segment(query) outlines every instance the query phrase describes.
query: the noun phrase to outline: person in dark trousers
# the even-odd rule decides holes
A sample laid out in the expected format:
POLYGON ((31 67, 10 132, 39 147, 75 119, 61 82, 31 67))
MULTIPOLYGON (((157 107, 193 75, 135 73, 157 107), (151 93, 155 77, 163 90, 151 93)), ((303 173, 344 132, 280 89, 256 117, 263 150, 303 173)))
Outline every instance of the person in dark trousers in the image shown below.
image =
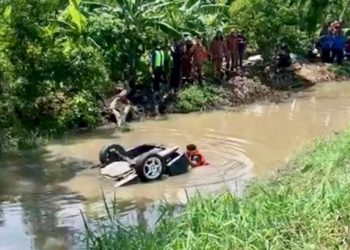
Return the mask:
POLYGON ((191 79, 193 66, 192 62, 193 58, 193 50, 194 46, 193 41, 191 37, 187 37, 185 41, 185 49, 184 53, 182 57, 182 75, 184 79, 185 82, 191 82, 191 79))
POLYGON ((156 115, 160 114, 159 113, 159 105, 161 101, 161 97, 160 93, 161 87, 161 83, 164 79, 165 61, 165 53, 161 46, 160 42, 158 41, 156 42, 155 43, 155 47, 153 51, 151 56, 151 60, 153 79, 153 93, 152 95, 153 103, 156 115))
POLYGON ((277 63, 276 64, 277 68, 277 72, 278 72, 282 69, 289 68, 287 67, 291 66, 292 62, 290 54, 290 51, 288 45, 284 44, 279 48, 277 49, 276 54, 277 63))
POLYGON ((333 43, 333 36, 330 30, 326 35, 324 35, 320 38, 321 52, 321 58, 323 63, 331 63, 332 61, 331 55, 331 51, 333 43))
POLYGON ((346 39, 341 29, 340 25, 335 27, 335 31, 334 40, 332 46, 332 60, 333 62, 335 58, 337 63, 338 64, 342 64, 342 63, 344 59, 344 52, 346 41, 346 39))
POLYGON ((247 41, 245 35, 244 37, 243 32, 239 32, 237 35, 237 42, 238 60, 239 66, 241 67, 243 66, 243 62, 246 48, 247 41))
POLYGON ((171 52, 172 60, 172 65, 171 74, 170 85, 173 91, 176 92, 180 89, 182 78, 182 59, 184 52, 184 43, 180 41, 177 41, 172 48, 171 52))
POLYGON ((345 54, 347 58, 348 61, 350 61, 350 35, 347 39, 345 47, 345 54))
POLYGON ((161 47, 161 46, 160 42, 156 42, 156 44, 155 48, 152 53, 151 59, 152 63, 153 83, 153 90, 156 92, 160 91, 160 85, 164 74, 165 58, 165 54, 161 47))

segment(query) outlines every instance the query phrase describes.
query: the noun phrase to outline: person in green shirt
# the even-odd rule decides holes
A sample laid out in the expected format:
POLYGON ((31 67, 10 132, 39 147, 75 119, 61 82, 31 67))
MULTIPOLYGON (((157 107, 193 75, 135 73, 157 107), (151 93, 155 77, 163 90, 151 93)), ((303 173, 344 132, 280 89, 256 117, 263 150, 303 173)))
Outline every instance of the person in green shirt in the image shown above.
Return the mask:
POLYGON ((155 92, 159 92, 160 90, 160 85, 164 74, 165 66, 165 56, 166 56, 164 51, 161 47, 161 45, 159 41, 157 41, 154 49, 152 52, 151 60, 152 64, 153 82, 153 89, 155 92))

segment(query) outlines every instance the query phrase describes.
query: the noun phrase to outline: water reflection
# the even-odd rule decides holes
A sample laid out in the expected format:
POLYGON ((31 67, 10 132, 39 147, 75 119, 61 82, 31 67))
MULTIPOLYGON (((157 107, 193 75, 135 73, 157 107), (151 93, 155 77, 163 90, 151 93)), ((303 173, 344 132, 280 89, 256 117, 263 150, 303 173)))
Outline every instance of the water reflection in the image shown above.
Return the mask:
POLYGON ((68 205, 79 212, 79 205, 83 200, 81 196, 76 194, 67 195, 69 191, 56 185, 59 183, 71 179, 80 171, 91 165, 90 163, 68 159, 58 159, 52 160, 52 154, 46 151, 27 154, 17 159, 9 158, 1 164, 0 169, 2 178, 0 184, 0 199, 10 201, 0 204, 0 249, 65 249, 70 248, 70 238, 76 230, 81 228, 80 218, 76 216, 76 220, 78 227, 71 227, 62 222, 62 218, 57 217, 60 211, 68 205))

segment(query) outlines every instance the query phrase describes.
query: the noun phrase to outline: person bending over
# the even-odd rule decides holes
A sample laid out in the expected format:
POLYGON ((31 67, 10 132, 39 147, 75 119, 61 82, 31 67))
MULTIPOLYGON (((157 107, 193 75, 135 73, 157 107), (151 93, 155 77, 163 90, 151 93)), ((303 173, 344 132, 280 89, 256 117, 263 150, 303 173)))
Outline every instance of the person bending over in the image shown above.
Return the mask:
POLYGON ((209 161, 208 163, 205 158, 199 151, 196 146, 197 145, 191 144, 186 146, 188 147, 187 148, 186 155, 188 158, 192 167, 198 167, 202 166, 209 165, 209 161))

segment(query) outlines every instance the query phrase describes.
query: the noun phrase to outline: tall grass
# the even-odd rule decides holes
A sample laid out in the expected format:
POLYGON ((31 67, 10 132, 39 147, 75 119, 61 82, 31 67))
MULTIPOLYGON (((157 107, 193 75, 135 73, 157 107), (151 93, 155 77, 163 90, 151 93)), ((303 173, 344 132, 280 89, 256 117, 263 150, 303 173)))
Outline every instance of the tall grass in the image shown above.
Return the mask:
POLYGON ((276 179, 265 182, 254 183, 248 188, 246 197, 241 199, 228 192, 216 196, 204 197, 198 196, 191 199, 183 212, 175 218, 165 211, 154 230, 149 230, 143 226, 126 228, 110 227, 101 227, 96 231, 89 233, 89 237, 85 239, 91 249, 184 249, 189 250, 212 249, 350 249, 350 129, 336 136, 317 141, 313 147, 309 150, 297 155, 290 165, 290 170, 276 179))

